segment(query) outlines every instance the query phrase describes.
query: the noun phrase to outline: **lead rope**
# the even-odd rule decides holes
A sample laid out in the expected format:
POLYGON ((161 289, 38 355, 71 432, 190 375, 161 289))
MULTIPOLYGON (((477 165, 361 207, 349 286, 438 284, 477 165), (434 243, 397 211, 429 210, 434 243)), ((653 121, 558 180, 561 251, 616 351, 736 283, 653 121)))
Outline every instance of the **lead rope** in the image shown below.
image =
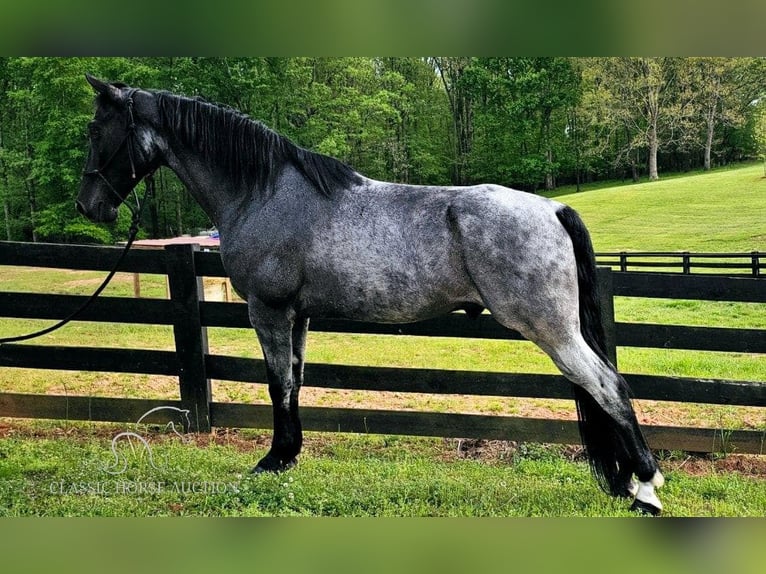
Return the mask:
POLYGON ((152 174, 148 174, 145 179, 146 189, 143 202, 138 202, 138 197, 133 190, 138 205, 137 209, 131 209, 132 215, 131 224, 126 245, 111 270, 101 284, 89 298, 77 309, 65 318, 50 326, 34 332, 22 335, 4 338, 0 338, 0 345, 28 340, 48 334, 64 326, 76 318, 89 307, 102 292, 113 278, 136 238, 144 205, 153 188, 152 174))

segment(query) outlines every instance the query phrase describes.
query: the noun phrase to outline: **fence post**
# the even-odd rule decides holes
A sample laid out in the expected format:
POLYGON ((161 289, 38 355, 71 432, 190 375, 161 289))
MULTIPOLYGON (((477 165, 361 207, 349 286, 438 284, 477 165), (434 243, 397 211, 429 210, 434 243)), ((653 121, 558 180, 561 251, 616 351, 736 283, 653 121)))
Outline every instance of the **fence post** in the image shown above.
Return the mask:
POLYGON ((605 267, 598 267, 597 271, 598 291, 600 300, 602 323, 604 329, 605 337, 606 352, 607 356, 614 366, 617 367, 617 354, 616 333, 614 303, 614 290, 613 277, 611 268, 605 267))
POLYGON ((211 432, 210 412, 211 392, 210 382, 206 375, 205 356, 208 352, 207 330, 201 323, 199 302, 204 299, 204 290, 201 277, 197 277, 195 270, 194 255, 199 249, 198 245, 181 244, 165 246, 165 256, 171 300, 173 304, 173 328, 176 350, 179 366, 179 382, 182 408, 190 410, 190 432, 211 432))
POLYGON ((687 275, 691 273, 691 267, 690 252, 682 252, 682 270, 683 274, 687 274, 687 275))
POLYGON ((756 251, 751 252, 752 276, 758 278, 760 275, 760 252, 756 251))

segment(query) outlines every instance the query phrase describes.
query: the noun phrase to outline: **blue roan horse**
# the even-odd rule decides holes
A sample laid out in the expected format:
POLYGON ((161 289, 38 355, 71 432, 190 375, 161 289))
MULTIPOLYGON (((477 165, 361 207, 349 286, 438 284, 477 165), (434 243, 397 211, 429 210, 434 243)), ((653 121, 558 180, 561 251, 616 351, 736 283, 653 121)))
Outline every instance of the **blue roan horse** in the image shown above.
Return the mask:
POLYGON ((175 172, 220 231, 222 261, 236 291, 247 301, 249 316, 264 352, 275 427, 271 449, 253 471, 279 471, 294 465, 303 441, 298 407, 309 318, 326 317, 385 323, 413 322, 462 308, 474 315, 487 307, 498 322, 539 345, 574 385, 581 434, 595 478, 609 494, 635 498, 632 508, 657 515, 662 507, 654 491, 664 480, 637 423, 626 383, 606 357, 595 283, 595 263, 589 235, 577 213, 561 203, 496 185, 461 187, 422 187, 370 180, 336 159, 310 152, 233 109, 173 94, 105 83, 90 76, 86 77, 97 93, 95 118, 89 125, 90 151, 76 204, 79 212, 95 222, 114 222, 119 205, 144 176, 163 165, 175 172))

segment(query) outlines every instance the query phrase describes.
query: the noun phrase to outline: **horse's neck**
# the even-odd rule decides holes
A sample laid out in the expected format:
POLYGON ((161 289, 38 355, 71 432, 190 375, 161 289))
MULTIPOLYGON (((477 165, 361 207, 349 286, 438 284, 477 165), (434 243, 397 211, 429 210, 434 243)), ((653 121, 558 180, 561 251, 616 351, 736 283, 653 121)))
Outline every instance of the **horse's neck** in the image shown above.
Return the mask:
POLYGON ((224 173, 213 165, 208 165, 207 161, 198 153, 178 145, 168 147, 165 153, 165 163, 179 178, 215 225, 220 228, 223 220, 232 206, 239 202, 244 192, 240 189, 241 185, 233 181, 229 175, 224 173))

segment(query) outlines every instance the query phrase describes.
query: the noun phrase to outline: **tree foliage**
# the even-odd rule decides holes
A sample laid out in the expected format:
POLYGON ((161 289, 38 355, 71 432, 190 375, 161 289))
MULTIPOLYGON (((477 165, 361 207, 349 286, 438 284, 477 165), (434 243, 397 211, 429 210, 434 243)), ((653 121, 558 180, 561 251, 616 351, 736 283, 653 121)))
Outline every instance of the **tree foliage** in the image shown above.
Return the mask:
MULTIPOLYGON (((92 93, 83 76, 87 72, 114 81, 197 96, 240 109, 303 146, 338 157, 369 177, 419 184, 464 184, 492 182, 532 191, 568 183, 629 176, 657 178, 665 171, 705 168, 766 153, 763 105, 766 66, 761 58, 555 58, 551 57, 309 58, 220 57, 126 58, 34 58, 0 57, 0 195, 3 239, 109 243, 124 237, 129 222, 122 216, 112 228, 91 224, 76 214, 73 206, 87 147, 85 127, 92 114, 92 93)), ((174 175, 163 169, 157 179, 157 195, 145 216, 144 229, 152 236, 178 235, 211 224, 174 175)))

